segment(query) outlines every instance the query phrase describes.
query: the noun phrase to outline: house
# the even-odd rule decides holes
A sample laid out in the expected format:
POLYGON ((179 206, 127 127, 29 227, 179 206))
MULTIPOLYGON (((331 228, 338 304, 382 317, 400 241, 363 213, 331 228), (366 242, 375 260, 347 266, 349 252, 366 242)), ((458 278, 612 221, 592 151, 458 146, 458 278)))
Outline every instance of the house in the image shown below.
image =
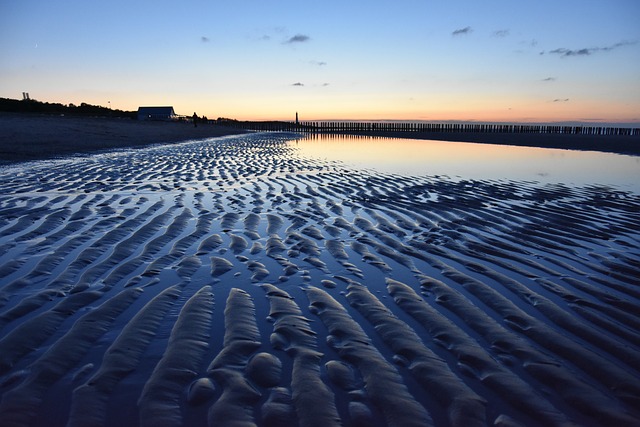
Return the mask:
POLYGON ((137 116, 138 120, 148 120, 165 121, 169 121, 177 119, 177 115, 176 115, 172 106, 163 106, 159 107, 139 107, 137 112, 137 116))

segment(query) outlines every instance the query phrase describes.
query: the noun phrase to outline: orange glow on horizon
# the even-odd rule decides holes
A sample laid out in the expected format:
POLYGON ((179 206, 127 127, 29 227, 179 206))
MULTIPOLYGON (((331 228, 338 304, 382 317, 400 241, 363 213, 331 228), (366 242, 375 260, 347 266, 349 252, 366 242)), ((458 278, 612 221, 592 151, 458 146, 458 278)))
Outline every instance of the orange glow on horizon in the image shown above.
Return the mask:
POLYGON ((177 114, 190 116, 195 112, 199 115, 214 119, 221 117, 245 121, 294 121, 298 111, 300 121, 413 121, 432 122, 527 123, 582 122, 596 125, 622 123, 640 126, 640 104, 637 109, 631 106, 609 101, 557 102, 542 100, 521 100, 509 103, 509 99, 498 98, 494 103, 470 99, 457 103, 452 100, 435 100, 417 105, 405 100, 399 101, 391 96, 384 96, 378 99, 374 96, 351 98, 343 94, 331 99, 316 100, 296 99, 273 99, 267 96, 259 97, 249 96, 245 98, 235 97, 215 99, 201 98, 181 98, 177 100, 172 97, 134 93, 118 96, 107 96, 103 94, 77 95, 68 100, 60 94, 55 93, 47 99, 37 99, 46 102, 73 103, 78 105, 82 102, 135 112, 140 105, 172 105, 177 114))
POLYGON ((237 100, 235 105, 221 103, 225 112, 211 117, 222 116, 239 120, 258 121, 278 120, 285 121, 293 121, 297 111, 301 121, 414 121, 437 122, 459 121, 466 122, 550 123, 558 122, 617 123, 640 123, 640 103, 637 110, 631 106, 612 102, 592 101, 578 102, 564 101, 498 99, 495 103, 473 100, 457 103, 434 102, 429 104, 414 105, 406 102, 398 102, 384 98, 378 102, 374 99, 359 99, 362 103, 345 99, 340 102, 295 102, 269 103, 261 102, 255 108, 248 99, 242 106, 237 100))

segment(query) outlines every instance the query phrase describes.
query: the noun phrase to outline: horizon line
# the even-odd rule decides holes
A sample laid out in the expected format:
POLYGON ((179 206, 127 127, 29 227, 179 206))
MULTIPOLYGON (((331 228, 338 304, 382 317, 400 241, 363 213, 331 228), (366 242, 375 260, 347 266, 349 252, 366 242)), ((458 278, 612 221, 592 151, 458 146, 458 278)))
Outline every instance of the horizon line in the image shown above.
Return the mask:
MULTIPOLYGON (((486 121, 471 119, 458 119, 438 120, 416 119, 334 119, 300 119, 299 123, 312 122, 330 122, 353 123, 433 123, 456 124, 475 124, 508 125, 566 125, 601 126, 616 125, 613 127, 640 127, 640 120, 634 121, 589 120, 585 119, 581 120, 531 121, 498 120, 490 121, 486 121)), ((249 119, 222 118, 225 119, 249 122, 295 122, 295 119, 259 119, 255 120, 249 119)))

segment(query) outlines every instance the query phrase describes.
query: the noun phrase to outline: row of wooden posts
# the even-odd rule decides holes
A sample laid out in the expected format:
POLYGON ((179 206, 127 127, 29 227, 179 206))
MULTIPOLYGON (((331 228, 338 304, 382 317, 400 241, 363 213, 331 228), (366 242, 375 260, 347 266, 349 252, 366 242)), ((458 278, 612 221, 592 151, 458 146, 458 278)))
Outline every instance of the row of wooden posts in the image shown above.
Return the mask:
POLYGON ((267 121, 250 121, 218 120, 218 124, 232 127, 258 131, 284 131, 307 132, 431 132, 462 132, 485 133, 523 133, 556 134, 605 135, 640 136, 640 128, 589 126, 532 125, 516 124, 480 124, 446 123, 396 122, 327 122, 319 121, 299 122, 267 121))

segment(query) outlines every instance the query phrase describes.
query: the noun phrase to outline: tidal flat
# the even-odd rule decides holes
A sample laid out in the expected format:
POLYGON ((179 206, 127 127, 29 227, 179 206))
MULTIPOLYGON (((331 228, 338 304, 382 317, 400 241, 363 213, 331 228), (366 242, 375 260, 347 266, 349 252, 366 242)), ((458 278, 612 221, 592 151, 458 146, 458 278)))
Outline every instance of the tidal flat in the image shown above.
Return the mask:
MULTIPOLYGON (((432 169, 396 171, 356 166, 337 157, 307 150, 314 141, 289 133, 258 133, 0 166, 0 426, 222 426, 226 425, 291 426, 503 426, 640 425, 640 193, 633 182, 567 179, 554 169, 537 167, 531 176, 488 175, 432 169)), ((620 159, 633 174, 634 157, 620 159)))

